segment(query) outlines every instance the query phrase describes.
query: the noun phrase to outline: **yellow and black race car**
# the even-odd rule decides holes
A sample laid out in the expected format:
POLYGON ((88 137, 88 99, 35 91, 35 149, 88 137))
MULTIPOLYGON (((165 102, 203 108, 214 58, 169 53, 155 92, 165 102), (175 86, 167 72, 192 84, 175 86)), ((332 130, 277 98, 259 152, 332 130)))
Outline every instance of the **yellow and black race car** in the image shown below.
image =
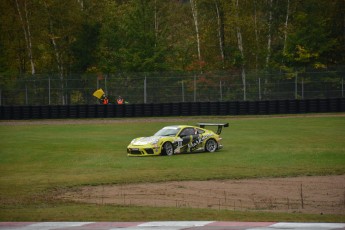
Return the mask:
POLYGON ((140 137, 131 141, 127 148, 128 156, 142 156, 165 155, 171 156, 171 155, 180 153, 197 152, 201 152, 205 151, 210 152, 214 152, 222 147, 220 134, 223 127, 228 127, 229 123, 198 123, 198 126, 181 125, 167 126, 163 128, 150 137, 140 137), (205 128, 205 126, 217 126, 218 130, 214 132, 205 128))

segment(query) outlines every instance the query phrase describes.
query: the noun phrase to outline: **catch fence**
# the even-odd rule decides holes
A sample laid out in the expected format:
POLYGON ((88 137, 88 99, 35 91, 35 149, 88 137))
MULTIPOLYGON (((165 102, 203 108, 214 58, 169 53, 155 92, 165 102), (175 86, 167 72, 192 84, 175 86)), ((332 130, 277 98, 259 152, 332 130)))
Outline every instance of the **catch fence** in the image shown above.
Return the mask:
POLYGON ((230 72, 206 73, 183 73, 171 72, 137 73, 99 74, 70 75, 63 78, 53 75, 42 75, 15 77, 1 75, 0 88, 0 105, 4 106, 11 105, 76 105, 99 104, 98 99, 92 96, 95 90, 102 88, 109 97, 111 103, 115 103, 118 96, 122 96, 127 103, 134 104, 167 103, 194 102, 252 101, 309 99, 340 98, 344 97, 344 71, 321 71, 320 72, 290 73, 258 73, 254 72, 246 74, 245 83, 242 75, 230 72))

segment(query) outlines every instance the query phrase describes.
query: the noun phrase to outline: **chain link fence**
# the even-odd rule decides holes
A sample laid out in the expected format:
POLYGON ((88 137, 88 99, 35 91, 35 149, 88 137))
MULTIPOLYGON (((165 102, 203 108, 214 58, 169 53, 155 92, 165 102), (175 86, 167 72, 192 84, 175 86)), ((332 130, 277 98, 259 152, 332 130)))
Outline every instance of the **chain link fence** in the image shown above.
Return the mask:
POLYGON ((245 83, 242 75, 234 72, 190 73, 182 72, 129 73, 107 74, 83 74, 79 75, 73 74, 62 78, 56 75, 14 76, 0 75, 0 105, 68 105, 99 104, 98 99, 92 95, 95 90, 102 88, 110 99, 110 103, 115 103, 117 97, 122 96, 127 103, 133 104, 144 103, 201 102, 230 101, 241 101, 246 100, 251 101, 270 100, 340 98, 344 96, 344 70, 328 71, 323 71, 284 73, 271 73, 247 72, 245 78, 245 83))

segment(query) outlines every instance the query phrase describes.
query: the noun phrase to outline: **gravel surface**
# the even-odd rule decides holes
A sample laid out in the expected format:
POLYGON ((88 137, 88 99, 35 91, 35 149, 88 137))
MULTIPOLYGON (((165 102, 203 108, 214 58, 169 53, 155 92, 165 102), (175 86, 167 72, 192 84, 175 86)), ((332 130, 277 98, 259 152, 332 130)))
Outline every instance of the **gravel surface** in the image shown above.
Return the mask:
POLYGON ((61 199, 87 203, 106 204, 143 206, 160 207, 171 207, 208 208, 226 210, 237 210, 241 211, 256 210, 276 212, 292 212, 318 214, 345 214, 345 175, 339 175, 337 176, 316 176, 285 178, 272 178, 260 179, 197 181, 178 181, 159 183, 148 183, 121 185, 87 186, 72 190, 60 195, 61 199))

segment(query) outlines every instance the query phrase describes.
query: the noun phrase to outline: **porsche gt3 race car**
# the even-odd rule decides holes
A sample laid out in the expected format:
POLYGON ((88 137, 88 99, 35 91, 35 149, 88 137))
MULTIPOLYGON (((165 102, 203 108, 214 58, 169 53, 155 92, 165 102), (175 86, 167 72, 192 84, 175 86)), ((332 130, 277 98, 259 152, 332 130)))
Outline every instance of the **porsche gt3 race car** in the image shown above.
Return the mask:
POLYGON ((223 127, 228 127, 229 123, 198 123, 198 126, 181 125, 167 126, 163 128, 150 137, 140 137, 131 141, 127 148, 128 156, 142 156, 165 155, 170 156, 174 154, 196 152, 201 152, 205 151, 210 152, 214 152, 223 147, 221 143, 222 138, 220 136, 223 127), (216 132, 206 129, 205 126, 217 126, 218 128, 216 132))

